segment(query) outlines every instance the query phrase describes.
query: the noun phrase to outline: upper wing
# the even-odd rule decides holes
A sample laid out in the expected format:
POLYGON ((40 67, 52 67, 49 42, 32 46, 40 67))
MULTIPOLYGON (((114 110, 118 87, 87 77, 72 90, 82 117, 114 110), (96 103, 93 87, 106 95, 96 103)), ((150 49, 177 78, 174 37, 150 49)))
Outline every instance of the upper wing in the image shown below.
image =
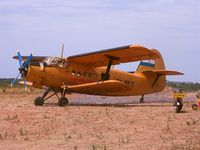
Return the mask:
POLYGON ((153 70, 151 71, 144 71, 145 74, 145 72, 148 73, 155 73, 161 75, 185 75, 183 73, 175 71, 163 70, 153 70))
MULTIPOLYGON (((32 61, 37 61, 41 62, 45 60, 47 57, 48 56, 33 56, 31 60, 32 61)), ((22 56, 22 60, 25 61, 28 57, 29 56, 22 56)), ((12 58, 18 60, 18 56, 15 56, 12 58)))
POLYGON ((113 57, 116 59, 111 63, 114 65, 121 63, 131 62, 135 61, 152 59, 159 58, 159 55, 152 51, 144 47, 137 45, 128 45, 130 46, 126 46, 99 51, 72 56, 68 57, 67 60, 74 63, 88 65, 97 67, 102 66, 106 66, 108 63, 108 57, 113 57))
POLYGON ((96 82, 84 84, 71 86, 68 86, 68 90, 72 92, 79 93, 89 94, 96 95, 107 95, 107 93, 111 93, 119 91, 126 91, 131 90, 131 87, 128 85, 119 81, 115 80, 108 80, 106 81, 96 82))

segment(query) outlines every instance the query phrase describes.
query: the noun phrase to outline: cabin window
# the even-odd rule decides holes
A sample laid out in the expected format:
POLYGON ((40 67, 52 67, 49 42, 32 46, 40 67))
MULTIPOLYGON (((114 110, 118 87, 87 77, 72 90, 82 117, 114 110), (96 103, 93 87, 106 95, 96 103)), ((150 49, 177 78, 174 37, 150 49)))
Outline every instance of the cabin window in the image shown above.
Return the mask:
POLYGON ((72 74, 74 77, 76 74, 76 73, 73 69, 72 74))
POLYGON ((81 71, 77 72, 77 76, 81 76, 81 72, 79 72, 81 71))
POLYGON ((51 64, 57 64, 58 60, 58 58, 53 58, 51 62, 51 64))
POLYGON ((48 65, 56 65, 58 62, 59 58, 55 57, 48 57, 43 61, 48 65))

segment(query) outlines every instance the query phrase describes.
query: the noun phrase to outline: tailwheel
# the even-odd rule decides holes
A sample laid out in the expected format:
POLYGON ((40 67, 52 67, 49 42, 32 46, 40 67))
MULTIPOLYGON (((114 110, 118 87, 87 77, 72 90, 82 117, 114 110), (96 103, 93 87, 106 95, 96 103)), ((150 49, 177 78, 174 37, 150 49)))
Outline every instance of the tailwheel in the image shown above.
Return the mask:
POLYGON ((34 104, 37 106, 42 106, 44 103, 44 99, 41 97, 37 97, 36 99, 35 97, 34 104))
POLYGON ((68 103, 69 103, 67 98, 66 97, 61 97, 58 101, 58 105, 61 107, 65 107, 63 106, 68 105, 68 103))

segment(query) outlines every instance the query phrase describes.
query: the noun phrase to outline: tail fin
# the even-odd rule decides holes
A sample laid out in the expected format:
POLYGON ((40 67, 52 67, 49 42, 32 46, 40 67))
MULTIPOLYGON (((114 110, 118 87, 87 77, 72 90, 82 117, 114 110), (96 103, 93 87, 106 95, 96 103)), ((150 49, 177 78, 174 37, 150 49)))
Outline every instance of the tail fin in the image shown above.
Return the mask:
POLYGON ((159 51, 155 49, 152 49, 153 52, 157 53, 160 57, 153 60, 144 61, 140 62, 140 63, 136 71, 136 72, 141 73, 145 76, 144 77, 150 85, 151 87, 147 93, 149 93, 158 92, 163 90, 166 84, 166 75, 182 75, 184 74, 176 71, 165 70, 165 66, 164 61, 159 51))
POLYGON ((162 56, 158 50, 154 49, 151 50, 156 53, 160 56, 160 57, 156 59, 153 60, 141 61, 137 69, 138 72, 152 71, 155 70, 165 70, 165 66, 162 56))
POLYGON ((161 75, 155 72, 155 71, 164 70, 165 70, 165 65, 162 57, 159 51, 155 49, 152 49, 153 52, 157 53, 160 57, 153 60, 141 61, 138 67, 136 72, 139 72, 144 73, 144 74, 146 78, 150 84, 152 89, 151 90, 155 92, 158 92, 163 90, 165 86, 166 82, 166 77, 165 75, 161 75))

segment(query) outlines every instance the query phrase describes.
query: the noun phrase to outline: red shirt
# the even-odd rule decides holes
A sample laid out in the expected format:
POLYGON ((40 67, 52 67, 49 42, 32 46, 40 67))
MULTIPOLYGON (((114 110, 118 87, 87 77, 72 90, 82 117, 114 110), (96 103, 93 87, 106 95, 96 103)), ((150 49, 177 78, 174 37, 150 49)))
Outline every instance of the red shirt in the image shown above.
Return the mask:
POLYGON ((200 107, 200 98, 198 98, 198 107, 200 107))

